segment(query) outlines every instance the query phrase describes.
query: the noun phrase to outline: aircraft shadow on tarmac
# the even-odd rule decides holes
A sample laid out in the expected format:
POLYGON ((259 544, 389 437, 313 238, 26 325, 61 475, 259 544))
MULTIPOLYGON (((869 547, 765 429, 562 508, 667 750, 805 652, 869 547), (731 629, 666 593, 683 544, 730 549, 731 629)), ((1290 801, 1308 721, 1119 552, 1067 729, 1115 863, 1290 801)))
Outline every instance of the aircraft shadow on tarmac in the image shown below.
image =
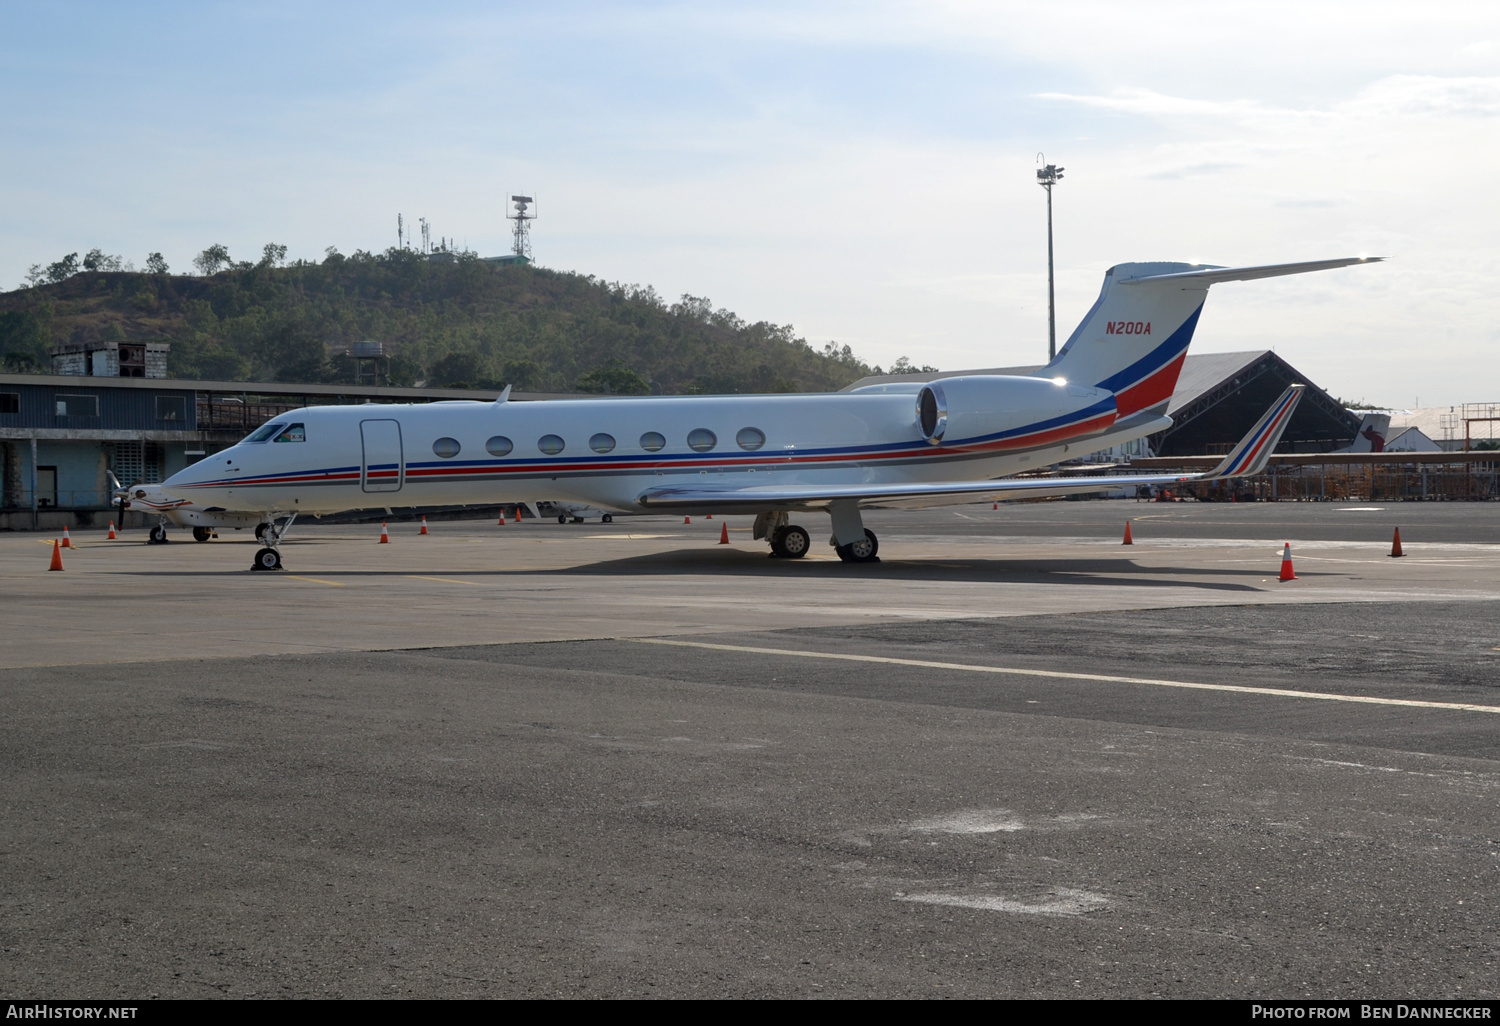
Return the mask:
POLYGON ((728 574, 759 577, 834 579, 866 579, 952 582, 956 581, 1201 588, 1215 590, 1256 591, 1250 580, 1264 580, 1275 572, 1238 568, 1144 567, 1127 558, 1078 558, 996 559, 984 558, 883 558, 879 564, 847 564, 830 560, 782 560, 740 550, 733 553, 706 553, 700 549, 648 554, 548 571, 553 574, 620 576, 650 575, 721 576, 728 574))
MULTIPOLYGON (((1187 588, 1221 591, 1256 592, 1255 583, 1276 578, 1276 568, 1142 566, 1127 557, 1004 559, 936 557, 911 559, 887 558, 876 564, 848 564, 826 559, 784 560, 742 550, 714 552, 699 548, 650 553, 570 567, 452 568, 436 565, 421 568, 383 569, 296 566, 295 545, 288 554, 288 574, 253 575, 272 580, 301 573, 348 578, 398 578, 416 575, 442 575, 476 579, 522 576, 659 576, 664 575, 718 577, 729 575, 764 578, 831 580, 894 580, 945 583, 957 582, 1187 588)), ((114 571, 119 574, 185 577, 223 577, 224 570, 114 571)), ((1340 576, 1334 572, 1302 571, 1300 577, 1340 576)))

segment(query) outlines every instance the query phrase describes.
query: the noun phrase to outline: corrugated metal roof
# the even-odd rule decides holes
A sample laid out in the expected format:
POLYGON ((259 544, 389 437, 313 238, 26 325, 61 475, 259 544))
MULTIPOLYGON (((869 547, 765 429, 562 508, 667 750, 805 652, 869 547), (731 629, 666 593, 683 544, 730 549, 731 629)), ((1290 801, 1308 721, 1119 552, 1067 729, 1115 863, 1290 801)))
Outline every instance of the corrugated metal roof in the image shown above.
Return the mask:
POLYGON ((1269 354, 1269 350, 1188 355, 1168 407, 1169 416, 1269 354))

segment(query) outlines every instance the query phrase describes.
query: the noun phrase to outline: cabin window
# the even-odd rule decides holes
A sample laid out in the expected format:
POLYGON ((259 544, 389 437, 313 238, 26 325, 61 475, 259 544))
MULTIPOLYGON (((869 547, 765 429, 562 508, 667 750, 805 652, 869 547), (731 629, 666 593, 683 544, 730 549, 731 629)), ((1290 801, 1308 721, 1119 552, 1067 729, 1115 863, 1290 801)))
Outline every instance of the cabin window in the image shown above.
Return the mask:
POLYGON ((0 394, 0 413, 10 413, 12 414, 20 412, 19 393, 14 393, 4 392, 0 394))
POLYGON ((555 455, 563 451, 565 447, 565 442, 560 436, 553 434, 549 434, 541 437, 538 441, 538 447, 544 454, 551 455, 555 455))
POLYGON ((603 454, 611 451, 615 448, 616 442, 613 436, 606 433, 597 433, 592 436, 589 443, 591 448, 595 452, 603 454))
POLYGON ((657 432, 647 432, 642 435, 640 439, 640 444, 642 449, 649 452, 655 452, 664 448, 666 441, 663 435, 657 432))
POLYGON ((432 444, 433 452, 439 457, 447 459, 458 455, 461 450, 461 446, 457 439, 450 437, 441 437, 432 444))
POLYGON ((157 396, 156 401, 156 420, 179 422, 185 421, 185 396, 157 396))
POLYGON ((758 450, 765 444, 766 438, 763 432, 753 427, 744 427, 737 433, 736 441, 740 448, 751 451, 758 450))
POLYGON ((56 415, 60 417, 99 417, 99 410, 98 397, 94 395, 72 395, 58 394, 56 398, 56 415))
POLYGON ((486 443, 486 451, 494 457, 502 457, 507 455, 513 450, 513 443, 508 437, 496 435, 488 439, 486 443))
POLYGON ((273 439, 274 443, 305 442, 305 429, 303 423, 294 423, 287 426, 286 429, 279 434, 273 439))
POLYGON ((705 428, 698 428, 690 432, 687 439, 689 447, 698 452, 706 452, 714 449, 717 443, 717 437, 713 432, 705 428))
POLYGON ((243 440, 248 443, 259 443, 265 441, 285 428, 287 424, 280 422, 264 425, 243 440))

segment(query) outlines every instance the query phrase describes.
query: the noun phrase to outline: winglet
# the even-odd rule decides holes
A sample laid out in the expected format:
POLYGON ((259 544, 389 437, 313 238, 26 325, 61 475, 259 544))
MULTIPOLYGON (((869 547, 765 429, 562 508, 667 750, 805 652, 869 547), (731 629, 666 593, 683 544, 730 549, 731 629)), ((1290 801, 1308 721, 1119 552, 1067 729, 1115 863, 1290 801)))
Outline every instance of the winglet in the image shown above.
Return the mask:
POLYGON ((496 405, 505 404, 508 400, 513 386, 508 383, 494 402, 496 405))
POLYGON ((1220 465, 1200 480, 1208 480, 1255 475, 1263 471, 1288 424, 1306 386, 1302 384, 1292 384, 1278 399, 1220 465))

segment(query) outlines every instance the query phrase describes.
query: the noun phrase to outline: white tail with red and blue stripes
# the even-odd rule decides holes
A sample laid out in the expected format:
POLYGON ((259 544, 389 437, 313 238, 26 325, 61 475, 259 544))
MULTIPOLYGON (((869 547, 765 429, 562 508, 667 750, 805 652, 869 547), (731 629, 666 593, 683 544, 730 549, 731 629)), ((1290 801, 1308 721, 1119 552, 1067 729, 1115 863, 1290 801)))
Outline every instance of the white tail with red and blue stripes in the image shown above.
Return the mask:
POLYGON ((1120 419, 1142 411, 1163 412, 1172 394, 1210 286, 1216 283, 1289 275, 1376 261, 1382 258, 1357 257, 1295 263, 1232 268, 1176 262, 1139 262, 1118 264, 1108 270, 1099 297, 1053 361, 1036 374, 1041 377, 1061 377, 1072 383, 1104 389, 1114 394, 1120 419))

